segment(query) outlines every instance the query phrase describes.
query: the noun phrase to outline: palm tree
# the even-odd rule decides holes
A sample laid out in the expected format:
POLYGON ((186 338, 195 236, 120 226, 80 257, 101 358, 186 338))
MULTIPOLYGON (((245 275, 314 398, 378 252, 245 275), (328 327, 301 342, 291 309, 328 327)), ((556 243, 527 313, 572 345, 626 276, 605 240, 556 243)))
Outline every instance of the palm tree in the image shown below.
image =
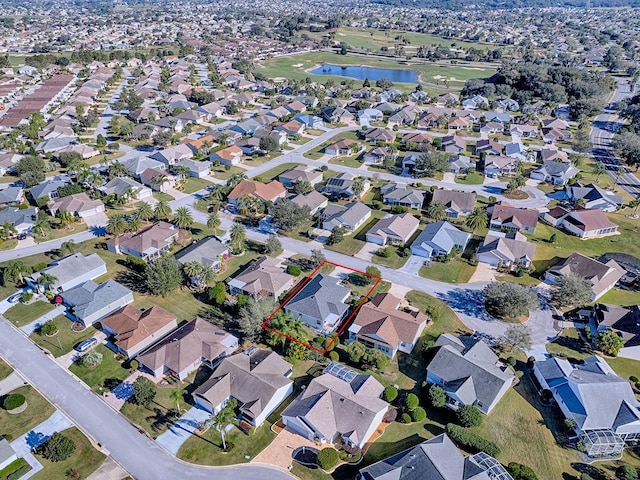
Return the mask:
POLYGON ((606 173, 606 166, 601 162, 597 161, 594 166, 593 168, 593 172, 596 176, 595 179, 595 183, 599 183, 599 179, 602 174, 606 173))
POLYGON ((58 217, 60 221, 60 225, 66 228, 75 222, 75 218, 73 214, 65 210, 62 210, 58 212, 58 217))
POLYGON ((46 217, 42 217, 37 220, 33 227, 34 231, 39 231, 42 237, 46 237, 46 235, 45 231, 50 231, 51 229, 51 225, 47 218, 46 217))
POLYGON ((188 229, 193 225, 194 221, 193 216, 189 208, 185 206, 177 208, 175 216, 172 222, 181 229, 188 229))
POLYGON ((147 221, 153 217, 154 213, 153 209, 149 203, 143 201, 139 203, 135 214, 139 219, 143 221, 147 221))
POLYGON ((355 197, 360 198, 362 194, 364 191, 364 184, 362 180, 355 180, 352 186, 352 190, 354 194, 355 197))
POLYGON ((234 253, 242 253, 244 250, 244 244, 246 236, 246 230, 244 226, 239 223, 235 222, 231 225, 230 233, 230 240, 234 253))
POLYGON ((166 174, 162 173, 161 173, 152 178, 152 183, 157 186, 158 190, 162 191, 162 187, 167 180, 168 180, 168 176, 166 174))
POLYGON ((195 280, 202 272, 202 264, 197 261, 188 261, 183 266, 183 271, 185 275, 191 279, 195 279, 193 283, 196 283, 195 280))
POLYGON ((60 247, 60 251, 62 256, 70 255, 76 252, 76 245, 74 241, 73 240, 69 240, 62 243, 60 247))
POLYGON ((129 218, 127 224, 128 222, 127 230, 131 232, 136 232, 140 229, 142 225, 142 221, 135 215, 134 215, 129 218))
POLYGON ((223 445, 223 450, 226 450, 226 443, 224 430, 230 424, 233 419, 235 415, 235 408, 237 405, 237 401, 234 399, 230 399, 227 403, 219 412, 211 417, 212 426, 217 429, 221 436, 222 441, 223 445))
POLYGON ((640 196, 638 196, 629 202, 628 207, 633 208, 632 218, 637 218, 637 211, 640 206, 640 196))
POLYGON ((432 201, 427 209, 427 215, 433 219, 437 221, 443 221, 446 217, 446 207, 444 203, 438 200, 432 201))
POLYGON ((616 172, 616 185, 618 185, 620 180, 627 172, 625 168, 621 167, 616 172))
POLYGON ((115 236, 119 235, 125 232, 128 227, 128 224, 123 215, 119 214, 118 215, 114 215, 110 218, 106 227, 107 232, 115 236))
POLYGON ((109 177, 112 179, 116 177, 122 177, 127 175, 128 171, 124 164, 123 164, 119 162, 113 162, 109 167, 109 177))
POLYGON ((488 222, 488 216, 485 210, 481 207, 476 207, 468 216, 465 223, 474 232, 479 228, 487 226, 488 222))
POLYGON ((217 234, 217 230, 219 226, 220 228, 221 223, 221 219, 218 213, 219 212, 214 211, 209 214, 207 221, 207 227, 214 229, 214 233, 217 234))
POLYGON ((11 237, 17 234, 18 232, 15 226, 10 222, 6 221, 0 227, 0 239, 2 240, 6 240, 11 237))
POLYGON ((172 210, 170 204, 165 200, 159 200, 154 210, 154 215, 156 219, 162 220, 166 220, 172 214, 172 210))
POLYGON ((50 274, 45 272, 46 273, 41 273, 41 274, 37 280, 39 285, 46 289, 51 290, 53 285, 57 280, 58 282, 58 278, 50 274))
POLYGON ((134 200, 138 198, 138 192, 132 187, 128 187, 125 191, 122 196, 127 204, 134 200))
POLYGON ((180 401, 183 400, 184 395, 184 391, 181 389, 176 389, 171 392, 169 396, 171 400, 176 402, 176 410, 179 414, 180 410, 180 401))
POLYGON ((185 183, 189 170, 186 166, 182 165, 179 165, 174 168, 174 171, 179 180, 182 185, 185 183))
POLYGON ((245 174, 243 173, 237 173, 239 174, 234 174, 229 177, 226 183, 228 187, 234 188, 243 180, 247 178, 245 174))
POLYGON ((15 282, 21 285, 24 283, 24 276, 32 274, 32 268, 24 263, 22 260, 15 260, 9 262, 4 269, 3 274, 3 283, 5 286, 10 282, 15 282))

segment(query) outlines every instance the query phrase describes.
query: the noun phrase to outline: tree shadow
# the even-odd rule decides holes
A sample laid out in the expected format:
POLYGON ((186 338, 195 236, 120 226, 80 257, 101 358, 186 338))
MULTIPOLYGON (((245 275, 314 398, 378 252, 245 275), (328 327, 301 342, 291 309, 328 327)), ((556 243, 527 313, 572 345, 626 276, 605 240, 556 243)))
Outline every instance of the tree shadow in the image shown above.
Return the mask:
POLYGON ((137 272, 131 271, 120 271, 115 276, 115 280, 119 283, 133 291, 139 293, 144 293, 142 294, 150 293, 146 285, 144 276, 137 272))
POLYGON ((493 322, 497 320, 487 312, 484 305, 484 298, 482 290, 478 290, 465 288, 458 288, 443 294, 438 294, 438 298, 444 302, 456 311, 466 315, 474 317, 487 322, 493 322))
POLYGON ((610 477, 601 470, 592 465, 576 462, 571 463, 571 467, 580 473, 584 473, 590 476, 595 480, 609 480, 610 477))
POLYGON ((164 426, 170 426, 177 420, 178 416, 175 410, 171 409, 164 411, 157 407, 153 408, 153 415, 146 417, 146 420, 151 422, 151 427, 154 432, 160 431, 164 426))

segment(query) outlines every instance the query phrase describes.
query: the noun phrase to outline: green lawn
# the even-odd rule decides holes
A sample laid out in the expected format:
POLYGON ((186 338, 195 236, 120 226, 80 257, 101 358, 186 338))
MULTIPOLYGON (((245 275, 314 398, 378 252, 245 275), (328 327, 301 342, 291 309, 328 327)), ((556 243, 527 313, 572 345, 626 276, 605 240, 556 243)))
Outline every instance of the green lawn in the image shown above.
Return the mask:
POLYGON ((340 156, 332 158, 329 161, 330 164, 340 165, 356 169, 360 168, 363 164, 363 159, 364 153, 360 153, 356 155, 346 156, 340 156))
POLYGON ((561 335, 552 342, 547 344, 546 348, 548 352, 562 358, 565 358, 571 361, 577 361, 582 360, 594 354, 588 345, 583 345, 579 338, 577 329, 573 328, 568 328, 563 331, 561 335))
POLYGON ((174 197, 166 193, 162 192, 155 192, 154 190, 153 194, 154 198, 155 198, 159 201, 163 200, 169 202, 173 201, 174 197))
POLYGON ((393 269, 399 269, 405 264, 409 257, 403 257, 398 254, 398 248, 391 246, 387 246, 387 251, 391 252, 389 257, 384 257, 374 254, 372 257, 372 263, 381 265, 386 266, 393 269))
POLYGON ((419 275, 424 278, 449 283, 467 283, 475 271, 476 267, 471 265, 465 260, 461 258, 456 258, 446 263, 432 261, 430 267, 422 266, 419 271, 419 275))
POLYGON ((178 322, 185 320, 192 320, 197 316, 202 314, 203 310, 207 309, 209 305, 198 299, 192 291, 185 287, 182 287, 165 297, 145 294, 134 293, 134 301, 133 305, 138 308, 143 309, 156 305, 177 316, 178 322))
POLYGON ((48 337, 35 332, 29 336, 37 344, 51 352, 56 357, 64 355, 72 350, 74 346, 83 340, 92 337, 97 330, 92 325, 81 332, 74 332, 72 329, 72 322, 66 316, 60 315, 53 319, 54 323, 58 326, 58 334, 52 337, 48 337))
POLYGON ((24 412, 17 414, 10 414, 5 410, 0 408, 0 434, 10 441, 28 432, 51 416, 56 409, 34 389, 30 385, 25 385, 10 392, 24 395, 28 406, 24 412))
POLYGON ((5 361, 0 358, 0 380, 1 380, 5 378, 12 373, 13 370, 5 361))
POLYGON ((284 163, 273 168, 259 175, 259 178, 266 181, 267 180, 276 179, 278 176, 286 171, 302 164, 290 162, 288 163, 284 163))
POLYGON ((80 478, 86 478, 98 468, 102 464, 106 457, 105 455, 94 448, 89 440, 77 428, 73 427, 60 432, 64 435, 72 439, 76 445, 76 449, 70 458, 64 461, 58 462, 52 462, 39 455, 36 457, 42 464, 44 468, 32 477, 35 480, 45 480, 69 478, 68 473, 69 469, 77 470, 80 474, 80 478))
POLYGON ((115 358, 115 353, 103 345, 99 345, 92 350, 103 354, 102 363, 95 369, 91 370, 81 365, 75 363, 70 366, 69 370, 77 376, 99 394, 107 390, 103 387, 105 380, 117 380, 121 381, 128 377, 131 372, 123 367, 121 363, 115 358))
POLYGON ((191 194, 208 187, 214 184, 209 181, 205 179, 191 177, 187 177, 182 191, 186 194, 191 194))
POLYGON ((228 258, 225 263, 226 269, 222 270, 216 277, 216 281, 221 281, 225 280, 229 277, 233 277, 237 273, 252 264, 255 259, 261 256, 261 255, 254 251, 250 250, 246 250, 242 256, 233 256, 228 258))
POLYGON ((626 380, 629 380, 631 376, 639 377, 640 367, 640 361, 625 358, 618 357, 614 358, 604 358, 607 362, 616 373, 622 378, 626 380))
POLYGON ((460 184, 471 185, 479 185, 483 183, 484 179, 484 174, 477 172, 476 172, 466 174, 462 175, 455 176, 455 182, 460 184))
POLYGON ((4 313, 5 318, 10 321, 15 325, 20 327, 28 324, 39 318, 48 312, 54 309, 56 305, 42 301, 35 301, 34 303, 28 304, 19 303, 13 306, 4 313))
POLYGON ((632 291, 620 289, 615 287, 608 292, 599 299, 598 298, 598 303, 612 304, 617 305, 627 306, 636 305, 640 304, 640 292, 636 291, 632 291))
POLYGON ((223 180, 226 180, 232 175, 240 173, 245 173, 246 171, 245 169, 235 166, 231 166, 231 168, 227 170, 225 166, 219 165, 221 166, 213 166, 211 170, 211 175, 216 178, 223 180))
POLYGON ((472 332, 459 319, 455 313, 450 307, 440 300, 423 292, 413 290, 407 293, 406 298, 411 305, 430 316, 433 322, 426 330, 427 335, 433 340, 443 333, 463 334, 472 332))
POLYGON ((359 252, 366 245, 366 234, 379 220, 385 216, 385 212, 378 210, 373 210, 371 213, 371 218, 364 223, 354 232, 350 235, 345 235, 342 242, 332 245, 325 245, 325 248, 347 255, 352 256, 359 252))

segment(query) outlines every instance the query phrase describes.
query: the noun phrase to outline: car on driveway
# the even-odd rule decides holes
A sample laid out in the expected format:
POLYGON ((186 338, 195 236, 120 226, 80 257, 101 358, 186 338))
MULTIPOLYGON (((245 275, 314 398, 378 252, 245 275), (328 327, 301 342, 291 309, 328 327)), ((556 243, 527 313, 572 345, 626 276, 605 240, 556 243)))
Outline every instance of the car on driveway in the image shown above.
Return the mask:
POLYGON ((81 353, 83 353, 87 351, 96 345, 97 345, 98 341, 95 337, 91 337, 91 338, 84 340, 74 347, 75 350, 81 353))
POLYGON ((19 303, 22 299, 22 292, 18 292, 8 297, 7 301, 10 303, 19 303))

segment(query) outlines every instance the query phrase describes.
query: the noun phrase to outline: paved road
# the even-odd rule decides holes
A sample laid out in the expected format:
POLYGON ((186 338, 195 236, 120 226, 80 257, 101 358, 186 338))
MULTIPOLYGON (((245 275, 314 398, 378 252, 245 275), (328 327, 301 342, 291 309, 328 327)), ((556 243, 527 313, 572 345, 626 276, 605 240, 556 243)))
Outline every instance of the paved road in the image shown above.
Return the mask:
POLYGON ((239 480, 288 480, 294 477, 274 467, 254 464, 225 467, 205 467, 188 464, 173 457, 145 435, 138 432, 124 417, 112 409, 80 381, 56 363, 53 358, 45 354, 26 337, 13 327, 2 317, 0 321, 0 350, 4 359, 32 385, 95 441, 100 443, 105 450, 134 477, 141 480, 154 480, 174 478, 187 478, 191 480, 239 480))
POLYGON ((119 114, 111 108, 111 103, 112 103, 119 99, 120 95, 127 83, 128 78, 130 78, 130 74, 129 70, 125 68, 123 71, 123 80, 119 87, 114 92, 107 102, 107 104, 103 112, 100 116, 99 122, 94 133, 94 139, 101 133, 106 139, 108 136, 109 125, 113 116, 119 114))
MULTIPOLYGON (((591 140, 593 147, 593 154, 595 159, 606 165, 607 172, 614 182, 618 179, 617 172, 621 167, 627 172, 619 179, 619 186, 632 195, 636 195, 640 194, 640 182, 637 177, 626 168, 623 163, 616 154, 611 146, 612 138, 624 124, 624 120, 613 110, 605 108, 604 112, 596 117, 592 125, 591 135, 591 140)), ((626 79, 616 78, 618 85, 617 89, 612 97, 611 102, 616 102, 633 96, 626 79)))
POLYGON ((104 231, 100 228, 95 228, 57 239, 22 248, 0 252, 0 262, 3 262, 42 253, 60 248, 61 244, 72 239, 75 243, 80 243, 94 238, 98 236, 104 235, 104 231))

